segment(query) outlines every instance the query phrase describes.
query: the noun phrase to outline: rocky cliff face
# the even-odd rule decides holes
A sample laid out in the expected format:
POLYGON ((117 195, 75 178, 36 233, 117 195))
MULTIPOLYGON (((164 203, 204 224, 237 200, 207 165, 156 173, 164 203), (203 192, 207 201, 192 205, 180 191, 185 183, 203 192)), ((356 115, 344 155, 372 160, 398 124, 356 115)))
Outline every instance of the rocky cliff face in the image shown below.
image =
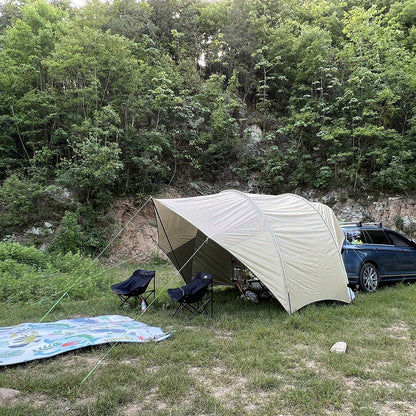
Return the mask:
POLYGON ((341 199, 336 201, 332 207, 338 218, 342 221, 382 222, 386 226, 403 232, 412 238, 416 231, 416 197, 409 196, 403 197, 396 197, 382 197, 378 199, 369 198, 365 201, 355 201, 348 199, 345 200, 341 199))

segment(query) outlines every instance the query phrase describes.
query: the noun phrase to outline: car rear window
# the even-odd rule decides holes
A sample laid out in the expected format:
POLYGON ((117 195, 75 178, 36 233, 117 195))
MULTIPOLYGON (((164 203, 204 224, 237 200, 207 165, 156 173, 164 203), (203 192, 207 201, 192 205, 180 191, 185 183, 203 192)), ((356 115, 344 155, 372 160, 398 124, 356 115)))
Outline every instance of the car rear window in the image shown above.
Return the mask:
POLYGON ((390 245, 391 245, 391 243, 387 237, 383 230, 366 230, 367 235, 368 233, 369 239, 369 243, 371 244, 390 245))
POLYGON ((409 247, 410 245, 407 239, 403 238, 403 237, 394 233, 388 232, 388 235, 392 241, 395 246, 404 247, 409 247))
POLYGON ((367 241, 366 235, 361 231, 363 230, 349 230, 345 232, 346 239, 347 241, 352 244, 359 244, 366 243, 367 241))

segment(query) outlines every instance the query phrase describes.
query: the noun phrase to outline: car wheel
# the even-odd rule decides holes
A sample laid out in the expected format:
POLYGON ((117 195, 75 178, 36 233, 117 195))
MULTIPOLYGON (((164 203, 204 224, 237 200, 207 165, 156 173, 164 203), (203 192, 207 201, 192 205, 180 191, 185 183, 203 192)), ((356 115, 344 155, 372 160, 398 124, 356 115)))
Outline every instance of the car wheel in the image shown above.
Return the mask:
POLYGON ((360 271, 359 280, 359 285, 362 290, 368 292, 372 292, 376 291, 379 285, 380 281, 380 276, 377 268, 374 264, 370 263, 365 263, 360 271))

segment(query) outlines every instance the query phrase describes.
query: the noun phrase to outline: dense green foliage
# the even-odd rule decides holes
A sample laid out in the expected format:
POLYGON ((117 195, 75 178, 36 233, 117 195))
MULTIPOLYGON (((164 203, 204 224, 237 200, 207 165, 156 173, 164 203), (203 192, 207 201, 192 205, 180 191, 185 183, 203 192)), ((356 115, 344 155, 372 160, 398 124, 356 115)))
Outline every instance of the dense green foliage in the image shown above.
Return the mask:
POLYGON ((74 299, 87 299, 91 294, 101 290, 104 292, 108 290, 111 274, 89 258, 83 257, 78 254, 50 254, 42 252, 33 247, 26 247, 16 243, 0 243, 0 301, 14 303, 23 301, 34 302, 41 302, 52 306, 53 302, 68 291, 67 296, 74 299))
MULTIPOLYGON (((54 208, 59 219, 67 209, 76 214, 81 206, 96 213, 102 212, 116 193, 149 194, 162 185, 190 180, 218 181, 236 179, 254 191, 275 193, 308 187, 324 190, 341 187, 360 192, 406 192, 415 190, 416 74, 416 10, 413 0, 380 1, 296 0, 263 1, 243 0, 206 1, 202 0, 116 0, 107 3, 91 0, 83 8, 74 8, 65 0, 46 2, 42 0, 7 0, 0 10, 0 179, 3 183, 0 194, 0 224, 3 228, 30 223, 36 215, 29 207, 39 201, 54 208), (55 201, 52 189, 69 190, 73 201, 55 201), (17 189, 26 189, 26 201, 15 197, 17 189)), ((37 219, 45 212, 40 206, 37 219)))

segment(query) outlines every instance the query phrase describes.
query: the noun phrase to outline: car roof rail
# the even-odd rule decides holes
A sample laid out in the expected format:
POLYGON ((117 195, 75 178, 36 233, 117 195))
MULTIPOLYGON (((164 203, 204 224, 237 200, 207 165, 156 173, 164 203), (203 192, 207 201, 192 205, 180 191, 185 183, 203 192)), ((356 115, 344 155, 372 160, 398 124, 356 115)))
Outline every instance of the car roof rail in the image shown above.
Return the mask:
POLYGON ((356 226, 361 227, 362 225, 362 223, 360 222, 342 222, 341 221, 340 226, 344 227, 342 226, 356 226))
POLYGON ((368 222, 370 223, 365 223, 360 226, 375 226, 381 228, 382 228, 382 222, 368 222))
POLYGON ((356 222, 341 222, 341 224, 340 224, 342 227, 349 226, 363 227, 364 226, 375 226, 381 228, 382 228, 382 222, 375 222, 363 223, 360 221, 356 222))

